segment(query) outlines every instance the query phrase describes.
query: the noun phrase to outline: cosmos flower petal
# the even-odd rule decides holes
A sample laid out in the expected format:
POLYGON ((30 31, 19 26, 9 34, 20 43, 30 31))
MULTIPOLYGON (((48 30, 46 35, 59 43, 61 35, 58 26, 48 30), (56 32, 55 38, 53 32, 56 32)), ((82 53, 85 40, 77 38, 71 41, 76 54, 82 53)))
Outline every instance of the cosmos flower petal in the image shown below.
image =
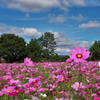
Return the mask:
POLYGON ((85 52, 86 50, 85 46, 84 48, 83 46, 81 49, 81 52, 85 52))
POLYGON ((69 53, 73 54, 77 53, 74 49, 69 51, 71 52, 69 53))
POLYGON ((85 60, 83 59, 74 59, 75 62, 85 62, 85 60))
POLYGON ((70 57, 71 59, 75 59, 76 57, 74 55, 70 55, 70 57))
POLYGON ((79 47, 75 47, 75 50, 78 52, 80 52, 80 48, 79 47))

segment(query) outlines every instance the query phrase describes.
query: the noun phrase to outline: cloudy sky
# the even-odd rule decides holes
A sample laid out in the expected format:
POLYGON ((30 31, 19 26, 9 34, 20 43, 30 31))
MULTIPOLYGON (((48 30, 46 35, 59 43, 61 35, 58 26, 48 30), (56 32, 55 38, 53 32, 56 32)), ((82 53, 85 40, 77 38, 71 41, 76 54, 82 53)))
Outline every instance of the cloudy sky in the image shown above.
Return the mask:
POLYGON ((57 47, 56 52, 61 55, 68 55, 70 50, 77 46, 82 47, 86 47, 88 50, 91 44, 92 45, 94 41, 96 41, 100 40, 100 0, 0 0, 0 34, 8 33, 12 33, 20 36, 24 38, 26 42, 29 42, 31 38, 37 37, 37 38, 41 36, 43 33, 47 32, 51 32, 54 34, 56 41, 59 46, 57 47))

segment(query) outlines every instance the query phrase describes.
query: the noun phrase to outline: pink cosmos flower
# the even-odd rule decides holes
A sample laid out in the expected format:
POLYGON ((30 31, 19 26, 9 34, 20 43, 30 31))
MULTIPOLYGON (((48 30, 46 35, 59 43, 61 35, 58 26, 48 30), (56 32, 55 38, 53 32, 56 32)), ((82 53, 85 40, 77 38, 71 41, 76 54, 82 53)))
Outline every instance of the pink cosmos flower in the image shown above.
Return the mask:
POLYGON ((21 93, 25 90, 23 89, 14 89, 14 91, 9 93, 8 96, 17 96, 19 92, 20 93, 21 93))
POLYGON ((94 99, 92 100, 100 100, 100 98, 98 97, 94 97, 94 99))
POLYGON ((76 47, 75 47, 75 49, 70 50, 70 53, 73 55, 70 55, 70 59, 74 59, 75 62, 84 62, 86 58, 87 59, 89 56, 90 52, 89 51, 85 51, 87 50, 83 47, 82 48, 76 47))
POLYGON ((24 62, 26 66, 33 66, 33 60, 32 62, 30 58, 26 58, 25 57, 24 62))
POLYGON ((54 100, 70 100, 67 98, 57 98, 54 100))
POLYGON ((35 79, 31 78, 29 80, 30 85, 32 83, 37 83, 39 81, 38 78, 33 78, 35 79))
POLYGON ((10 75, 7 75, 3 76, 3 79, 8 80, 6 79, 11 79, 12 77, 10 75))
POLYGON ((15 87, 13 86, 9 86, 8 88, 4 88, 1 90, 4 94, 9 95, 9 93, 14 92, 15 87))
POLYGON ((57 80, 61 82, 64 81, 64 76, 62 75, 57 75, 57 77, 55 78, 59 79, 57 80))
POLYGON ((23 86, 24 88, 29 89, 30 87, 30 83, 25 83, 23 86))
POLYGON ((11 79, 8 83, 11 85, 18 85, 20 81, 18 80, 11 79))
POLYGON ((31 91, 36 91, 36 90, 35 86, 31 87, 28 89, 31 91))
POLYGON ((2 90, 1 92, 0 90, 0 96, 4 95, 3 94, 2 90))
POLYGON ((70 63, 74 60, 70 58, 69 58, 66 60, 66 64, 70 63))
POLYGON ((42 88, 38 90, 38 94, 39 93, 43 92, 49 89, 47 88, 42 88))
POLYGON ((83 84, 82 86, 82 81, 81 83, 77 82, 74 82, 76 83, 72 85, 72 89, 73 87, 77 92, 79 89, 80 88, 84 88, 83 84))
POLYGON ((97 89, 100 89, 100 83, 96 83, 98 84, 95 84, 97 89))

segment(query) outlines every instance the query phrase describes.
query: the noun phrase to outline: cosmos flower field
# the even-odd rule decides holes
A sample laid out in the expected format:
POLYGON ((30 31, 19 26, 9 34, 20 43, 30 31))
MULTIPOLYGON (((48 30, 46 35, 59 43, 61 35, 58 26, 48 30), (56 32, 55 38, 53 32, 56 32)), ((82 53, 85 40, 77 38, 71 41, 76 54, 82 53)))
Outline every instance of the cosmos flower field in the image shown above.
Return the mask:
POLYGON ((70 51, 71 55, 69 59, 68 59, 64 62, 37 62, 39 63, 32 62, 30 58, 25 58, 23 62, 24 63, 1 63, 0 66, 0 100, 100 100, 100 62, 98 61, 86 61, 85 58, 86 60, 89 56, 90 52, 83 48, 76 47, 76 48, 70 51))

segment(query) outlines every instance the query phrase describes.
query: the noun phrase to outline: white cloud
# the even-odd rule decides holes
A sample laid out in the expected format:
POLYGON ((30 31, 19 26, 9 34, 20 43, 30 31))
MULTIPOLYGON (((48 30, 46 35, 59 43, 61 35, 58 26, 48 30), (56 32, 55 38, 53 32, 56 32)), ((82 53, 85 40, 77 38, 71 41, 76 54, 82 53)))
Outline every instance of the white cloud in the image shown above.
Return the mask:
POLYGON ((71 5, 76 6, 86 6, 86 4, 85 0, 68 0, 71 5))
POLYGON ((78 6, 100 6, 100 0, 0 0, 0 6, 3 7, 7 7, 12 9, 16 9, 24 12, 33 12, 46 11, 52 8, 59 8, 66 11, 69 11, 69 7, 78 6))
POLYGON ((87 5, 90 6, 100 6, 100 0, 86 0, 87 5))
POLYGON ((66 20, 65 16, 61 15, 55 16, 56 15, 53 16, 49 15, 50 20, 47 22, 52 23, 62 23, 66 21, 66 20))
POLYGON ((60 54, 58 55, 68 55, 70 51, 70 49, 68 48, 59 48, 59 47, 54 51, 60 54))
POLYGON ((79 21, 79 22, 87 20, 88 18, 83 16, 82 14, 79 14, 79 16, 74 16, 68 17, 71 19, 79 21))
POLYGON ((33 28, 19 28, 12 26, 6 26, 2 24, 0 24, 0 32, 8 33, 12 33, 17 35, 21 35, 31 38, 41 36, 41 34, 37 29, 33 28))
POLYGON ((96 20, 92 21, 87 22, 89 23, 84 23, 78 26, 81 28, 96 28, 100 27, 100 23, 96 20))
POLYGON ((70 49, 73 49, 77 46, 82 47, 86 47, 84 48, 88 49, 91 47, 89 46, 93 44, 93 42, 83 41, 75 41, 71 40, 68 38, 64 36, 63 32, 55 32, 49 31, 54 34, 55 39, 57 43, 57 45, 59 45, 55 51, 57 53, 61 55, 69 55, 70 53, 69 54, 70 49))
POLYGON ((7 4, 8 8, 11 8, 20 10, 24 12, 37 12, 43 10, 47 10, 51 8, 56 7, 60 5, 59 2, 59 0, 3 0, 7 2, 4 2, 7 4))
POLYGON ((24 12, 37 12, 45 10, 45 11, 51 9, 52 8, 56 8, 57 7, 61 9, 66 10, 68 11, 68 7, 77 6, 86 6, 86 4, 85 0, 0 0, 1 3, 2 1, 4 4, 3 3, 4 7, 5 7, 5 6, 9 8, 16 9, 17 9, 24 12))

